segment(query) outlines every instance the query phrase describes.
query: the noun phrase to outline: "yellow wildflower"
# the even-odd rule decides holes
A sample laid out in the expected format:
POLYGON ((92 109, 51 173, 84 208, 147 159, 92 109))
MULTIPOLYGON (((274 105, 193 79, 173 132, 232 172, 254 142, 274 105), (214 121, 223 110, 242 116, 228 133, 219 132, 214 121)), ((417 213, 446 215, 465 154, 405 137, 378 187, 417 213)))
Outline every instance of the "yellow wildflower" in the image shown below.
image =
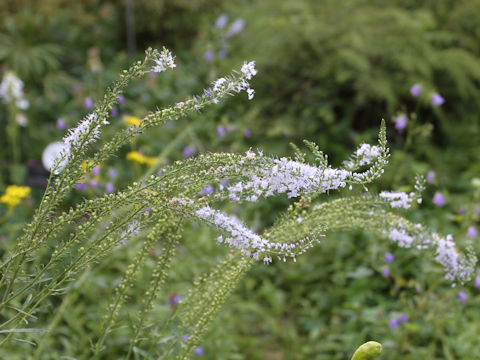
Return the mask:
POLYGON ((5 203, 9 208, 13 208, 19 204, 20 204, 21 200, 30 196, 31 192, 31 188, 24 186, 11 185, 7 187, 5 194, 0 197, 0 202, 5 203))
POLYGON ((145 164, 150 167, 154 165, 156 161, 156 157, 149 157, 137 151, 132 151, 128 153, 127 152, 126 159, 135 162, 139 164, 145 164))
POLYGON ((129 115, 123 115, 123 119, 127 126, 135 126, 139 127, 141 123, 141 119, 137 117, 129 115))

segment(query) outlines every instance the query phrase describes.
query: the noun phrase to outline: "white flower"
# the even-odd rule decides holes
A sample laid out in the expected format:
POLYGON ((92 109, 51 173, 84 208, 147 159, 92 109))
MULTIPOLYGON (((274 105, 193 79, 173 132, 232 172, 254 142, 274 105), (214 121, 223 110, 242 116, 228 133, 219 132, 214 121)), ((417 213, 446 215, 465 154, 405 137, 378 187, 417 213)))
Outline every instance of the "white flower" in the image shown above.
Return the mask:
POLYGON ((0 85, 0 97, 4 103, 10 103, 14 100, 17 108, 24 110, 29 107, 29 102, 24 97, 24 93, 23 89, 24 83, 12 72, 10 71, 5 74, 3 79, 0 85))
POLYGON ((409 195, 404 192, 390 192, 384 191, 379 194, 380 197, 390 201, 390 206, 393 208, 399 208, 408 209, 411 207, 411 203, 415 194, 413 192, 409 195))
POLYGON ((153 59, 156 64, 156 65, 152 67, 152 71, 155 72, 162 72, 166 70, 168 69, 166 68, 172 68, 172 69, 176 67, 176 65, 174 62, 174 58, 175 58, 169 50, 165 49, 160 53, 160 54, 159 58, 157 58, 153 59))
POLYGON ((255 68, 255 61, 248 62, 247 64, 246 60, 242 66, 241 71, 245 76, 246 79, 249 80, 254 76, 257 74, 257 70, 255 68))

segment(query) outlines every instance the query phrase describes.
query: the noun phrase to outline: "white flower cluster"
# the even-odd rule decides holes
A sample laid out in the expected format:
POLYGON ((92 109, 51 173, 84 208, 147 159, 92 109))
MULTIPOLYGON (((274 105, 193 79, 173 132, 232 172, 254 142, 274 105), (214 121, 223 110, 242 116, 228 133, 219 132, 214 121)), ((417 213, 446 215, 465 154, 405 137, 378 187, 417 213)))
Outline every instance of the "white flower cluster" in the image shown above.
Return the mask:
POLYGON ((107 125, 109 123, 106 119, 100 124, 96 124, 97 116, 95 113, 91 113, 84 118, 76 128, 70 129, 67 135, 63 139, 65 146, 64 151, 65 159, 68 159, 73 149, 81 146, 85 147, 94 142, 100 137, 100 132, 101 124, 107 125))
POLYGON ((214 82, 211 90, 206 90, 207 95, 213 98, 213 103, 218 103, 219 99, 232 92, 240 93, 242 91, 246 91, 248 96, 249 100, 253 99, 255 91, 250 87, 250 83, 247 81, 253 78, 257 74, 257 70, 255 68, 255 61, 246 62, 242 65, 241 72, 242 76, 241 79, 230 79, 223 77, 218 79, 214 82))
POLYGON ((415 193, 406 194, 405 192, 393 192, 383 191, 378 195, 382 198, 390 202, 390 206, 393 208, 398 208, 409 209, 413 200, 415 196, 415 193))
POLYGON ((397 228, 391 228, 387 238, 396 243, 401 247, 410 248, 414 245, 419 249, 432 249, 435 253, 435 261, 442 265, 445 271, 445 279, 452 281, 464 281, 469 280, 474 268, 476 260, 472 259, 462 258, 458 252, 454 241, 452 235, 448 235, 443 237, 436 233, 428 234, 420 224, 416 224, 416 234, 409 234, 401 222, 397 228))
MULTIPOLYGON (((229 234, 231 236, 226 236, 220 235, 217 239, 218 242, 230 245, 239 249, 244 253, 252 255, 253 254, 272 252, 286 255, 286 253, 290 255, 296 246, 295 244, 273 243, 261 237, 249 228, 241 221, 237 217, 227 215, 217 210, 213 209, 208 206, 204 206, 195 212, 195 215, 200 218, 209 222, 220 230, 229 234)), ((265 258, 264 262, 268 262, 265 258)))
MULTIPOLYGON (((267 197, 279 194, 286 193, 289 198, 296 197, 302 194, 317 193, 322 193, 327 191, 341 188, 346 186, 346 180, 352 173, 343 169, 334 169, 326 167, 317 167, 285 158, 274 159, 272 168, 260 168, 251 174, 247 174, 250 179, 246 182, 239 182, 228 187, 229 197, 232 201, 257 201, 259 197, 267 197), (243 198, 242 194, 249 194, 243 198)), ((247 154, 247 159, 255 159, 254 153, 249 151, 247 154)))
POLYGON ((27 109, 29 107, 29 103, 27 99, 25 99, 24 94, 23 88, 24 84, 13 72, 10 71, 5 74, 3 79, 0 85, 0 97, 4 103, 10 103, 15 100, 16 107, 23 110, 27 109))
POLYGON ((133 220, 121 234, 120 237, 120 243, 124 245, 126 245, 128 240, 133 237, 140 232, 141 228, 141 226, 138 220, 133 220))
POLYGON ((170 51, 164 48, 162 52, 160 54, 159 58, 155 58, 153 59, 156 65, 152 67, 152 71, 155 72, 162 72, 166 70, 168 69, 166 68, 172 68, 172 69, 176 67, 176 65, 174 62, 175 57, 174 57, 170 51))
POLYGON ((379 147, 375 145, 371 145, 366 143, 362 143, 355 152, 350 159, 344 162, 345 168, 352 171, 361 166, 369 165, 377 158, 381 155, 379 147))

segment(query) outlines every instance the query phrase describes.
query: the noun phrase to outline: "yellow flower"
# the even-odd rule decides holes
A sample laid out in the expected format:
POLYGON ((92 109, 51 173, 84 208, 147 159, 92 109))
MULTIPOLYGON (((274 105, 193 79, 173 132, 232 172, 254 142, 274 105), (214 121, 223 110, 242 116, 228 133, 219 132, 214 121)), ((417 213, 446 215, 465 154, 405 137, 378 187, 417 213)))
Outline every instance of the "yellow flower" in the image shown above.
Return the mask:
POLYGON ((127 126, 135 126, 139 127, 141 123, 141 119, 137 117, 129 115, 123 115, 123 119, 127 126))
POLYGON ((154 165, 156 161, 156 157, 149 157, 137 151, 132 151, 128 153, 127 152, 126 159, 135 162, 139 164, 145 164, 150 167, 154 165))
POLYGON ((0 197, 0 202, 5 203, 9 208, 13 208, 19 204, 20 204, 21 200, 30 196, 31 192, 31 188, 24 186, 11 185, 7 187, 5 194, 0 197))

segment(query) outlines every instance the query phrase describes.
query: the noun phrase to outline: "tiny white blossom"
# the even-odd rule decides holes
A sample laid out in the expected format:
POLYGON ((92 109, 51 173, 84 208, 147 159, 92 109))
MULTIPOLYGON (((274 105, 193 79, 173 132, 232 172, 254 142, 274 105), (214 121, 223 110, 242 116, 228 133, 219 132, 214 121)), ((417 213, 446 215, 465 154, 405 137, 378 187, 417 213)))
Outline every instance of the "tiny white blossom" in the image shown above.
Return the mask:
POLYGON ((175 57, 172 54, 169 50, 165 49, 160 53, 160 57, 158 58, 153 59, 156 64, 156 65, 152 67, 152 71, 155 72, 162 72, 166 70, 168 69, 166 68, 172 68, 172 69, 176 67, 176 65, 174 62, 175 57))
POLYGON ((255 68, 255 61, 248 62, 247 64, 246 60, 242 66, 241 71, 245 76, 246 79, 249 80, 254 76, 257 74, 257 70, 255 68))

